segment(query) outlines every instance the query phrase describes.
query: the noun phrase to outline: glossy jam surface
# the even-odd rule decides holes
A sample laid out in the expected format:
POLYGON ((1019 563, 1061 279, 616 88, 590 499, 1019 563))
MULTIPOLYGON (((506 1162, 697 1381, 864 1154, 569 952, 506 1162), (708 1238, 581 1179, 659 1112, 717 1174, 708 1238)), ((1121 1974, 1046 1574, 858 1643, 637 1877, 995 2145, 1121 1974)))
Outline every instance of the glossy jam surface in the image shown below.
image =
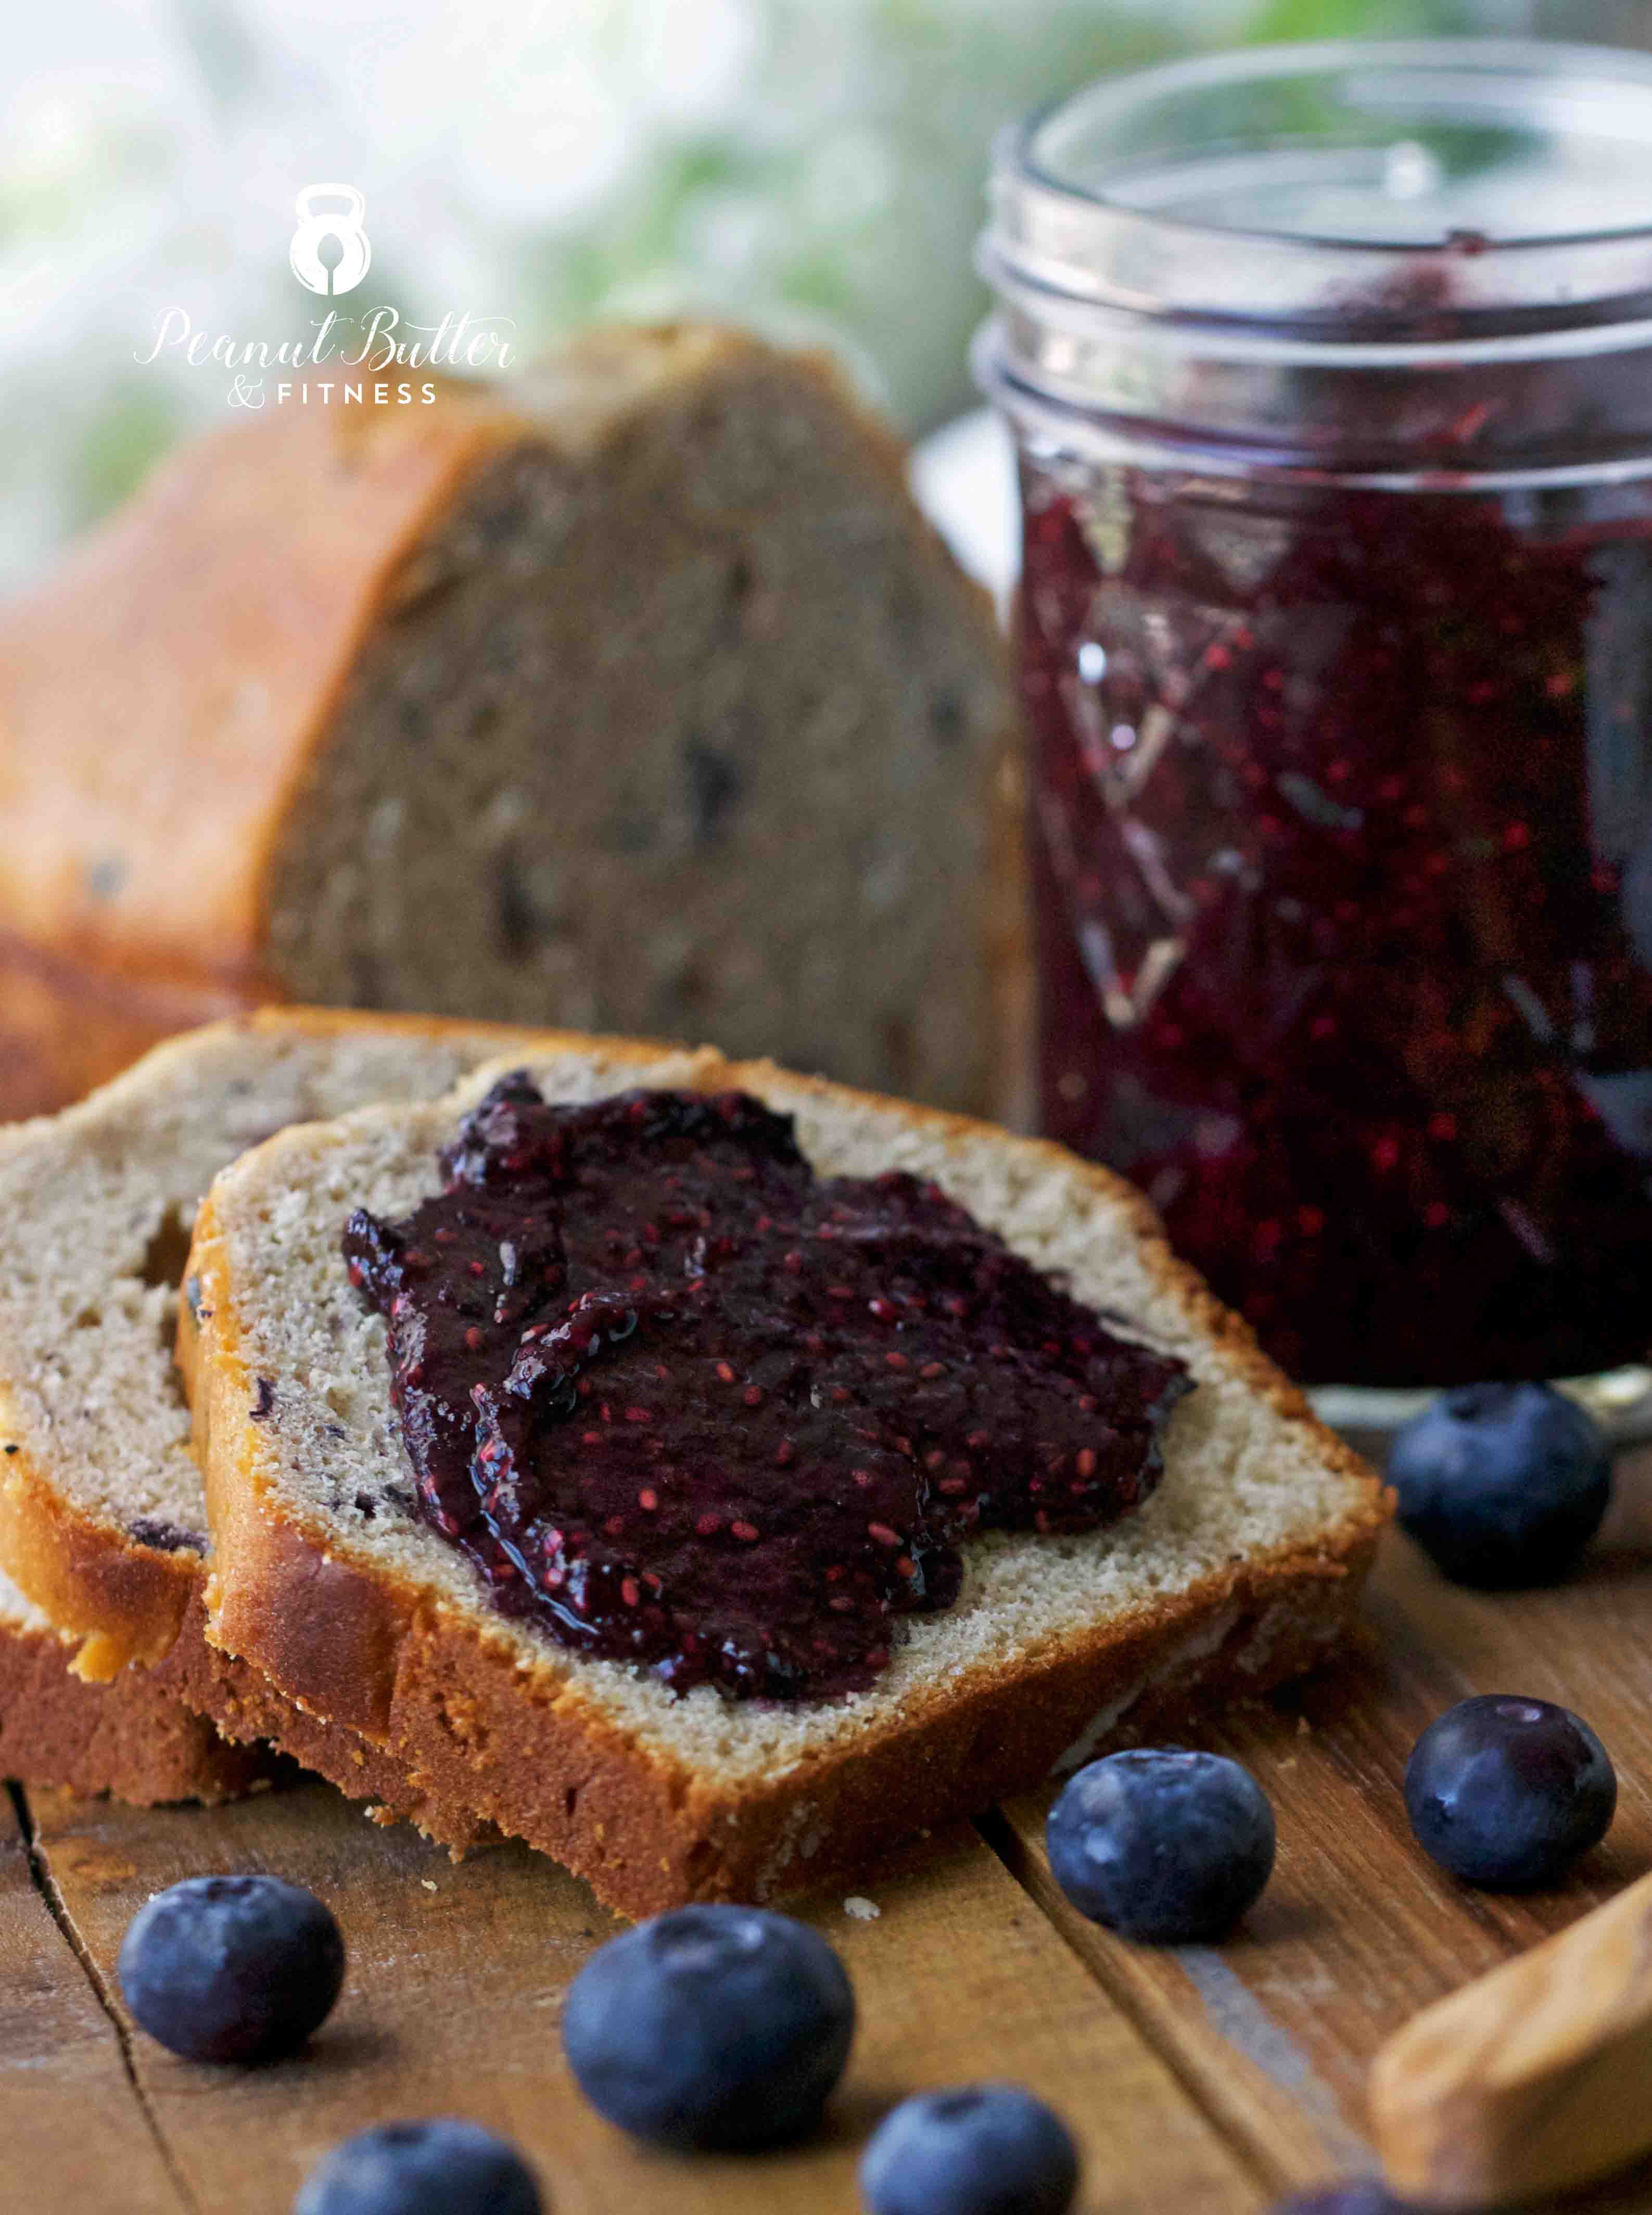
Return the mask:
POLYGON ((730 1696, 819 1697, 866 1687, 887 1660, 897 1615, 950 1605, 961 1586, 960 1540, 976 1530, 1090 1530, 1138 1505, 1158 1481, 1162 1421, 1188 1384, 1182 1364, 1121 1340, 931 1185, 896 1171, 873 1180, 816 1180, 784 1118, 747 1095, 638 1091, 586 1106, 551 1106, 521 1077, 495 1087, 441 1158, 442 1187, 400 1224, 355 1212, 343 1239, 351 1279, 387 1317, 393 1394, 425 1520, 476 1561, 507 1611, 531 1614, 579 1651, 648 1664, 679 1690, 709 1681, 730 1696))
POLYGON ((1027 461, 1021 652, 1030 730, 1044 1128, 1133 1177, 1162 1210, 1173 1239, 1288 1369, 1308 1380, 1411 1385, 1587 1372, 1645 1356, 1652 1331, 1652 497, 1636 486, 1592 494, 1263 487, 1160 471, 1058 469, 1027 461))

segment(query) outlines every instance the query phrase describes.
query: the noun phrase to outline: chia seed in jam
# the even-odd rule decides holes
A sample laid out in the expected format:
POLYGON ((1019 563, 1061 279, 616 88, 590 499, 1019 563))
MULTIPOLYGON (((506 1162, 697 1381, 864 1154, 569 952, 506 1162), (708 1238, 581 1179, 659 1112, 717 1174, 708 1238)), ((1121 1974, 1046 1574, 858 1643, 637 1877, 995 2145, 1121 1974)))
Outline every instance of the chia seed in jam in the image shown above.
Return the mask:
POLYGON ((1310 1381, 1415 1385, 1584 1372, 1644 1358, 1652 1334, 1652 498, 1646 483, 1503 494, 1458 483, 1394 490, 1041 462, 1023 460, 1023 680, 1030 733, 1044 1129, 1138 1181, 1160 1208, 1174 1243, 1250 1322, 1282 1365, 1310 1381))
POLYGON ((786 1118, 743 1094, 636 1091, 590 1105, 552 1106, 519 1076, 495 1086, 441 1157, 442 1187, 400 1224, 353 1213, 342 1242, 352 1281, 388 1320, 392 1391, 424 1520, 477 1563, 501 1610, 535 1619, 576 1651, 648 1665, 679 1690, 708 1682, 729 1697, 821 1697, 866 1688, 888 1660, 896 1617, 950 1606, 961 1586, 961 1541, 983 1531, 1084 1531, 1114 1520, 1145 1500, 1159 1477, 1163 1423, 1190 1383, 1181 1362, 1123 1340, 941 1192, 901 1171, 868 1180, 816 1180, 786 1118))

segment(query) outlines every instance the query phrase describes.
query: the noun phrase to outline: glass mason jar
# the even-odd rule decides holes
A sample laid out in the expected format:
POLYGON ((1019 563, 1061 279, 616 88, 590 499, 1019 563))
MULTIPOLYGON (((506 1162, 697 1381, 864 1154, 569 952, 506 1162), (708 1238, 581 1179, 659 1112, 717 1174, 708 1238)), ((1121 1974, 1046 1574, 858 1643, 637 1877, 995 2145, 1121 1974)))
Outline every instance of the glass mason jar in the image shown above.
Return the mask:
MULTIPOLYGON (((1495 1377, 1594 1377, 1602 1405, 1645 1408, 1652 1327, 1652 62, 1607 50, 1478 40, 1256 49, 1102 82, 1009 134, 998 149, 982 260, 998 305, 977 341, 978 377, 1016 428, 1026 527, 1018 643, 1027 723, 1043 1129, 1145 1187, 1178 1245, 1292 1372, 1320 1385, 1413 1389, 1495 1377)), ((1354 1421, 1405 1403, 1352 1394, 1336 1411, 1354 1421)))

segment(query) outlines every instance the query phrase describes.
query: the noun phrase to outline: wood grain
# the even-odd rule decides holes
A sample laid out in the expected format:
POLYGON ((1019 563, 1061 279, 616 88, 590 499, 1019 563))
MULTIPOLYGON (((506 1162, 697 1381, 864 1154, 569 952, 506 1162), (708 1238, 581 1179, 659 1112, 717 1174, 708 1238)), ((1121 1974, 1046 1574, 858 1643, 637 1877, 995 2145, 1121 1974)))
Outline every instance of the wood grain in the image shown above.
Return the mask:
MULTIPOLYGON (((1214 2117, 1283 2189, 1376 2163, 1366 2136, 1365 2075, 1377 2048, 1416 2011, 1575 1919, 1652 1867, 1652 1554, 1603 1549, 1565 1586, 1547 1593, 1480 1596, 1446 1585, 1397 1534, 1386 1541, 1367 1610, 1376 1636, 1368 1654, 1268 1702, 1237 1709, 1195 1736, 1250 1765, 1274 1801, 1280 1833, 1278 1867, 1268 1893, 1238 1933, 1219 1950, 1131 1948, 1072 1913, 1050 1881, 1041 1839, 1049 1791, 1011 1804, 998 1840, 1009 1861, 1078 1951, 1214 2117), (1411 1840, 1399 1791, 1406 1758, 1426 1722, 1469 1692, 1530 1692, 1575 1708, 1600 1731, 1619 1770, 1619 1811, 1610 1837, 1553 1893, 1518 1897, 1476 1893, 1440 1871, 1411 1840)), ((1605 2205, 1652 2209, 1652 2189, 1637 2181, 1605 2205)))
MULTIPOLYGON (((446 2111, 470 2114, 516 2138, 537 2161, 561 2215, 852 2215, 857 2148, 886 2105, 916 2087, 995 2075, 1025 2081, 1070 2117, 1085 2149, 1083 2215, 1257 2215, 1274 2191, 1374 2163, 1366 2123, 1365 2076, 1376 2050, 1413 2014, 1652 1871, 1652 1514, 1620 1514, 1618 1540, 1557 1592, 1487 1598, 1446 1587, 1402 1540, 1388 1548, 1372 1596, 1370 1651, 1278 1699, 1234 1709, 1202 1736, 1250 1763, 1274 1799, 1281 1843, 1275 1879, 1243 1930, 1218 1948, 1130 1948, 1072 1914, 1051 1883, 1041 1850, 1042 1798, 1028 1799, 982 1826, 916 1846, 863 1886, 881 1913, 863 1923, 830 1897, 814 1910, 856 1979, 863 2022, 850 2072, 820 2140, 789 2156, 691 2161, 640 2153, 589 2112, 563 2071, 555 2026, 566 1985, 611 1927, 584 1888, 546 1861, 502 1845, 456 1867, 408 1831, 379 1832, 319 1783, 219 1810, 148 1810, 34 1795, 38 1857, 90 1968, 83 1968, 34 1885, 16 1831, 0 1831, 0 2210, 64 2206, 178 2215, 286 2215, 300 2175, 331 2142, 374 2119, 446 2111), (341 2006, 306 2056, 255 2076, 190 2067, 129 2029, 132 2081, 90 1978, 107 1987, 126 1922, 147 1894, 187 1874, 264 1868, 310 1885, 336 1907, 352 1948, 341 2006), (1414 1847, 1398 1792, 1409 1748, 1431 1716, 1466 1692, 1499 1690, 1563 1699, 1600 1730, 1620 1770, 1619 1814, 1609 1839, 1554 1894, 1501 1899, 1456 1885, 1414 1847)), ((1567 2205, 1569 2215, 1652 2215, 1652 2165, 1567 2205)))
POLYGON ((1471 2209, 1511 2207, 1616 2173, 1652 2150, 1652 1876, 1645 1877, 1559 1933, 1423 2010, 1379 2050, 1370 2073, 1367 2100, 1385 2176, 1397 2191, 1434 2206, 1471 2209))
POLYGON ((917 2087, 1007 2075, 1028 2084, 1067 2115, 1084 2146, 1087 2215, 1255 2215, 1267 2194, 976 1836, 966 1828, 918 1847, 865 1886, 881 1913, 863 1922, 831 1898, 814 1910, 857 1985, 862 2023, 850 2071, 820 2140, 787 2156, 688 2160, 639 2152, 589 2111, 563 2070, 556 2034, 558 2004, 574 1973, 613 1927, 582 1885, 524 1849, 501 1845, 455 1865, 407 1830, 377 1831, 324 1785, 309 1784, 227 1808, 142 1811, 40 1794, 34 1803, 43 1861, 95 1965, 107 1979, 128 1918, 149 1893, 188 1874, 263 1868, 311 1887, 335 1908, 351 1952, 341 2006, 305 2055, 255 2074, 212 2070, 178 2061, 134 2030, 131 2046, 138 2078, 200 2215, 285 2215, 301 2175, 330 2143, 374 2120, 452 2111, 472 2115, 519 2141, 537 2164, 557 2215, 771 2215, 782 2209, 844 2215, 857 2208, 854 2162, 868 2129, 890 2102, 917 2087))
POLYGON ((36 2211, 120 2209, 121 2215, 187 2215, 187 2203, 170 2175, 122 2060, 120 2035, 30 1874, 28 1848, 9 1797, 0 1789, 0 2206, 36 2211))

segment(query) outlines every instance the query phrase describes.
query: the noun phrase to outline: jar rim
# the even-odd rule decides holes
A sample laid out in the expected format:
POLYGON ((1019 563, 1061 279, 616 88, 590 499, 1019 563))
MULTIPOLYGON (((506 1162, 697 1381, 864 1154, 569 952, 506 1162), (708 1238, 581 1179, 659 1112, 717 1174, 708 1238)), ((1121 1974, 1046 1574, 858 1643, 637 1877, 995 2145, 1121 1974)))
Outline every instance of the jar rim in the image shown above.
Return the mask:
POLYGON ((1448 291, 1452 320, 1564 327, 1652 299, 1652 58, 1601 46, 1512 39, 1303 41, 1186 58, 1105 78, 1053 101, 1001 133, 993 150, 988 250, 1009 273, 1047 291, 1164 316, 1391 330, 1423 322, 1439 336, 1431 284, 1448 291), (1644 148, 1634 220, 1557 221, 1518 230, 1447 219, 1453 199, 1467 209, 1509 198, 1494 161, 1478 174, 1459 148, 1465 139, 1499 149, 1547 147, 1557 169, 1547 187, 1558 212, 1620 206, 1625 180, 1611 151, 1630 143, 1644 148), (1310 209, 1359 207, 1344 226, 1246 217, 1246 200, 1276 211, 1294 189, 1310 209), (1446 177, 1427 140, 1432 123, 1466 174, 1446 177), (1389 193, 1397 156, 1424 173, 1417 189, 1389 193), (1407 210, 1411 236, 1372 229, 1373 219, 1407 210))
POLYGON ((1159 426, 1206 447, 1241 446, 1313 468, 1520 471, 1643 461, 1652 451, 1652 58, 1604 47, 1522 39, 1317 41, 1196 58, 1099 81, 999 135, 978 265, 998 298, 983 379, 1002 402, 1016 390, 1115 425, 1159 426), (1255 224, 1256 212, 1321 215, 1330 209, 1342 227, 1255 224), (1636 219, 1608 230, 1549 218, 1623 208, 1636 219), (1390 189, 1394 159, 1422 165, 1423 189, 1390 189), (1389 208, 1411 199, 1409 238, 1384 231, 1389 208))
MULTIPOLYGON (((1056 170, 1041 153, 1041 141, 1059 126, 1101 120, 1109 110, 1117 118, 1151 100, 1182 92, 1299 78, 1340 71, 1403 70, 1471 72, 1483 80, 1526 78, 1552 91, 1557 76, 1569 74, 1573 97, 1588 83, 1620 97, 1638 91, 1643 97, 1644 135, 1652 164, 1652 56, 1600 44, 1530 39, 1465 37, 1405 40, 1350 39, 1276 43, 1182 58, 1099 78, 1076 92, 1056 95, 1008 129, 1002 149, 1030 181, 1078 204, 1143 214, 1144 211, 1056 170)), ((1372 253, 1461 255, 1461 248, 1446 239, 1361 237, 1275 225, 1205 222, 1156 211, 1147 218, 1169 229, 1197 231, 1212 239, 1239 236, 1372 253)), ((1476 242, 1475 253, 1502 255, 1631 237, 1652 238, 1651 201, 1645 220, 1483 237, 1476 242)))

